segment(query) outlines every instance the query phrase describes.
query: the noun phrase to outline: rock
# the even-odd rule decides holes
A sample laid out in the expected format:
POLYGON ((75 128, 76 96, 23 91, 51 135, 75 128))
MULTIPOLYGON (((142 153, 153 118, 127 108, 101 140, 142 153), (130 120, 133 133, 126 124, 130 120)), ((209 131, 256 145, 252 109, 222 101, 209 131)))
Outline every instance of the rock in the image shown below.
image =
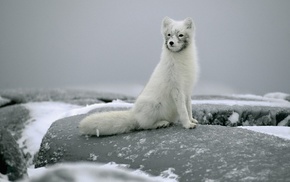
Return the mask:
POLYGON ((9 180, 13 181, 24 177, 27 175, 26 166, 26 162, 23 155, 22 151, 19 149, 18 145, 10 133, 5 129, 1 127, 0 130, 0 173, 5 174, 7 175, 9 180))
POLYGON ((13 106, 9 106, 1 108, 0 109, 0 126, 7 129, 7 130, 12 132, 14 137, 16 141, 17 140, 21 137, 21 133, 24 127, 25 127, 26 121, 30 118, 29 114, 29 110, 28 110, 24 107, 21 105, 11 105, 13 106))
POLYGON ((276 137, 246 130, 240 128, 209 125, 199 125, 196 129, 188 130, 184 129, 180 126, 174 126, 164 129, 137 131, 125 134, 106 137, 88 137, 80 135, 78 129, 78 123, 86 115, 79 115, 77 116, 65 118, 54 122, 43 139, 38 156, 35 161, 36 167, 40 167, 63 162, 90 161, 104 163, 115 162, 119 164, 128 164, 131 169, 140 169, 152 175, 157 176, 167 170, 171 170, 178 175, 180 181, 208 181, 212 180, 217 181, 286 181, 290 180, 290 165, 289 161, 290 157, 290 145, 289 141, 276 137))
MULTIPOLYGON (((199 181, 211 180, 229 181, 244 180, 253 181, 258 180, 262 181, 281 180, 290 180, 288 173, 284 172, 289 169, 289 165, 285 162, 289 155, 285 152, 289 150, 289 142, 275 137, 237 128, 221 126, 239 126, 256 125, 290 126, 290 104, 286 97, 280 100, 281 94, 271 94, 269 98, 257 96, 194 96, 192 101, 193 115, 201 124, 209 126, 200 126, 194 130, 186 130, 178 126, 157 130, 137 131, 126 134, 101 138, 91 137, 86 137, 79 135, 77 127, 79 121, 87 115, 80 115, 59 120, 52 124, 42 142, 39 154, 34 160, 37 167, 68 161, 90 161, 106 163, 113 161, 120 164, 128 164, 133 169, 141 169, 153 175, 159 175, 165 171, 173 171, 184 181, 193 179, 199 181), (253 165, 259 162, 259 166, 253 165), (222 125, 220 126, 211 126, 209 125, 222 125)), ((127 102, 133 102, 134 98, 116 94, 108 94, 86 91, 62 89, 52 90, 0 90, 0 126, 7 129, 19 143, 25 144, 20 150, 25 150, 27 143, 19 142, 24 127, 31 122, 38 121, 39 114, 32 119, 30 113, 33 109, 28 109, 27 104, 19 104, 22 103, 47 101, 62 102, 80 105, 85 105, 100 102, 109 102, 115 99, 121 99, 127 102)), ((107 108, 108 104, 102 104, 107 106, 90 111, 89 113, 129 109, 121 106, 107 108)), ((46 118, 40 107, 35 109, 40 111, 41 117, 46 118)), ((31 159, 34 156, 21 156, 26 160, 31 159)), ((51 113, 46 114, 52 120, 51 113)), ((62 117, 69 116, 70 112, 68 113, 62 117)), ((17 157, 13 163, 17 163, 17 157)), ((11 150, 7 148, 4 152, 11 150)))
POLYGON ((116 99, 125 100, 131 100, 134 98, 127 96, 126 96, 119 94, 107 93, 92 91, 81 90, 75 89, 49 89, 45 90, 37 89, 22 89, 16 90, 17 89, 8 90, 10 89, 6 90, 0 90, 0 95, 4 98, 12 100, 15 103, 39 102, 44 101, 56 101, 80 105, 88 105, 97 103, 102 102, 111 102, 111 101, 116 99))
POLYGON ((209 125, 236 126, 251 126, 255 125, 260 126, 265 126, 269 125, 274 126, 280 125, 281 126, 290 126, 288 122, 282 121, 290 115, 290 103, 286 101, 278 99, 268 99, 263 97, 255 96, 194 96, 192 103, 193 117, 198 120, 200 124, 209 125), (228 119, 234 114, 237 116, 236 122, 233 122, 228 119))

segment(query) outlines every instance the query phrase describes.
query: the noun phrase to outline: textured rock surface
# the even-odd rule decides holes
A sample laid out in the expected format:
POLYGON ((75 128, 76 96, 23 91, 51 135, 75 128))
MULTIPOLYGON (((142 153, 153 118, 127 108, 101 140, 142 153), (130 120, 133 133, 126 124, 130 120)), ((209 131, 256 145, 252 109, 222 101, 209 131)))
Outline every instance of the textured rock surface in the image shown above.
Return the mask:
POLYGON ((193 100, 193 104, 192 108, 193 112, 193 117, 197 119, 201 124, 208 125, 237 126, 251 126, 255 125, 260 126, 278 126, 290 126, 290 118, 286 118, 290 115, 290 102, 276 99, 266 99, 262 97, 250 97, 228 96, 196 96, 192 98, 193 100), (235 121, 229 119, 232 114, 236 114, 237 119, 235 121))
POLYGON ((180 176, 180 181, 200 181, 209 180, 232 181, 285 181, 290 180, 290 165, 289 161, 290 157, 290 142, 276 137, 258 133, 238 128, 218 126, 199 126, 195 129, 191 130, 186 130, 178 126, 173 126, 165 129, 138 131, 126 134, 107 137, 88 137, 80 135, 77 127, 79 122, 85 115, 81 115, 63 119, 55 122, 51 127, 43 140, 39 154, 36 163, 36 167, 68 161, 93 161, 105 163, 114 162, 121 164, 127 164, 133 169, 141 169, 153 175, 159 175, 163 171, 174 168, 174 173, 180 176))
POLYGON ((29 114, 29 110, 28 110, 24 107, 21 105, 12 105, 6 107, 0 108, 0 126, 4 128, 5 128, 12 133, 15 140, 19 139, 21 137, 21 133, 23 129, 25 126, 25 122, 30 118, 29 114))
POLYGON ((26 167, 26 162, 23 155, 22 151, 19 149, 18 145, 10 133, 5 129, 1 127, 0 130, 0 173, 5 174, 7 174, 8 178, 13 181, 19 179, 23 177, 27 174, 26 167))

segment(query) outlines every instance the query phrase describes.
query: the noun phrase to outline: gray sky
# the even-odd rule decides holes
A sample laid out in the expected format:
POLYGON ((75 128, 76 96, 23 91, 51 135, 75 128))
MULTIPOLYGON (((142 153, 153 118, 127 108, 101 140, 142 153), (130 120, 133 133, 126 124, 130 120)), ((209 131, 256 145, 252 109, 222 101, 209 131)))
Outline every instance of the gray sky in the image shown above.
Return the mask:
POLYGON ((190 17, 194 19, 197 29, 196 36, 201 72, 197 93, 245 93, 262 94, 275 91, 290 93, 290 25, 289 21, 290 13, 290 1, 284 0, 234 0, 222 0, 216 1, 206 0, 174 1, 170 0, 162 1, 150 0, 146 1, 136 0, 64 0, 34 1, 0 0, 0 89, 9 88, 50 88, 109 84, 144 85, 161 57, 162 37, 160 32, 161 22, 165 15, 178 20, 190 17))

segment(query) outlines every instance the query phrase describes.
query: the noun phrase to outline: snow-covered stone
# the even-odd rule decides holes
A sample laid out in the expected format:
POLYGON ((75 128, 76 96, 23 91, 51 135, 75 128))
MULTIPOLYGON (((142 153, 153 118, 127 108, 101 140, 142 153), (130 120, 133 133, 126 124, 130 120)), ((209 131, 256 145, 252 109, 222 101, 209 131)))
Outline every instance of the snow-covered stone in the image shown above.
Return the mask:
POLYGON ((286 119, 290 114, 290 102, 280 99, 249 95, 235 95, 233 96, 197 96, 193 97, 192 103, 193 117, 197 119, 200 124, 211 125, 234 126, 278 126, 290 126, 290 121, 286 119))
POLYGON ((114 162, 118 164, 125 164, 131 169, 135 170, 140 169, 154 176, 161 176, 163 172, 169 169, 173 170, 180 181, 205 181, 209 180, 222 181, 241 181, 250 179, 256 181, 290 180, 290 163, 288 162, 290 157, 290 145, 289 141, 273 136, 233 127, 229 127, 208 125, 200 125, 195 129, 187 130, 179 126, 173 126, 165 129, 136 131, 131 133, 106 137, 89 137, 80 135, 78 131, 78 123, 86 115, 79 115, 66 118, 54 122, 43 140, 41 146, 36 162, 36 167, 39 167, 64 162, 88 161, 105 163, 114 162))

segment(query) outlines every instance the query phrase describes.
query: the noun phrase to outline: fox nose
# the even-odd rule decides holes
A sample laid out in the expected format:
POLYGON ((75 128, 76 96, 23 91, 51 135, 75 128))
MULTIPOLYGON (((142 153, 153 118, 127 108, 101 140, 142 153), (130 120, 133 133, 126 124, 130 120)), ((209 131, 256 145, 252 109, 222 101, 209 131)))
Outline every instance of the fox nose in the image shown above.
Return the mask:
POLYGON ((169 43, 172 47, 174 43, 175 42, 171 41, 169 43))

